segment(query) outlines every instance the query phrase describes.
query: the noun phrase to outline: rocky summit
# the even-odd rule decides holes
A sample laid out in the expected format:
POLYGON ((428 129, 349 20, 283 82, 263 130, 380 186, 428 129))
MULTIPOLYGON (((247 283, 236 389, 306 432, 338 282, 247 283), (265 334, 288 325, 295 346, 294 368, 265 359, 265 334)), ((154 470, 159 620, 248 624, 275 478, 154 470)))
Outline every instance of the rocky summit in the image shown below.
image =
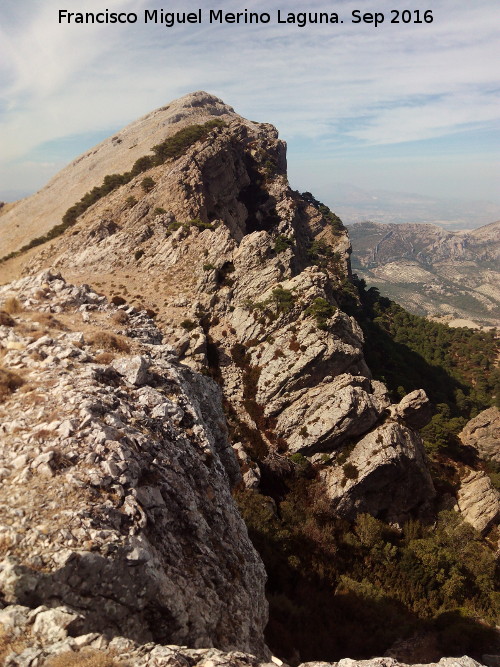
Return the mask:
MULTIPOLYGON (((44 190, 12 207, 0 217, 7 241, 0 271, 5 283, 0 289, 0 492, 3 510, 0 530, 1 652, 7 666, 76 665, 69 659, 109 660, 95 665, 254 665, 271 658, 264 635, 269 610, 264 592, 266 573, 231 493, 265 496, 268 524, 280 519, 282 491, 314 475, 324 516, 341 527, 360 520, 374 530, 383 520, 397 535, 409 521, 433 522, 436 509, 436 491, 419 431, 433 414, 425 391, 417 389, 396 400, 383 382, 374 379, 364 357, 364 332, 354 316, 359 299, 351 274, 349 238, 339 218, 309 193, 300 194, 288 187, 285 145, 272 125, 245 120, 217 98, 201 92, 186 96, 136 122, 69 165, 44 190)), ((498 492, 472 466, 462 465, 455 509, 484 535, 495 527, 500 515, 485 508, 498 500, 498 492), (482 493, 483 510, 469 499, 482 493)), ((397 655, 362 664, 396 667, 397 655)), ((479 664, 465 657, 452 663, 469 667, 479 664)), ((359 664, 341 659, 339 667, 359 664)))

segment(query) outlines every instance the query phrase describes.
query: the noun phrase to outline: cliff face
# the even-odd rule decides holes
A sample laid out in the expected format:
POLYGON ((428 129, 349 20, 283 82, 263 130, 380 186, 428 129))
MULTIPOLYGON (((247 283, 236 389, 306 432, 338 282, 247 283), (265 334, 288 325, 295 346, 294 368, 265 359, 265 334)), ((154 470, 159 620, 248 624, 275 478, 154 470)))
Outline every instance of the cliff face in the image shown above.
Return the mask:
MULTIPOLYGON (((157 321, 185 364, 212 374, 220 382, 229 411, 233 435, 255 459, 298 453, 310 455, 327 453, 332 470, 342 447, 361 442, 361 450, 373 449, 363 437, 381 426, 392 443, 405 443, 401 448, 384 447, 384 463, 389 479, 396 471, 414 481, 404 485, 397 503, 389 481, 375 482, 380 465, 371 466, 358 478, 352 479, 343 492, 369 498, 370 479, 379 488, 376 501, 363 503, 363 510, 381 516, 390 509, 391 518, 398 522, 433 497, 433 487, 425 468, 421 441, 416 433, 408 433, 402 415, 392 410, 384 388, 373 381, 363 357, 363 336, 357 322, 342 310, 353 296, 350 280, 349 240, 340 220, 309 194, 302 196, 288 188, 285 147, 273 126, 250 122, 233 114, 223 127, 214 128, 206 139, 192 143, 181 156, 148 170, 149 187, 143 188, 143 173, 96 203, 80 216, 71 231, 42 249, 26 268, 31 274, 49 265, 75 281, 92 281, 107 294, 131 298, 158 313, 157 321)), ((339 501, 333 483, 327 485, 339 514, 352 517, 353 511, 339 501)), ((211 120, 213 103, 197 108, 197 121, 211 120)), ((186 108, 192 108, 194 97, 205 101, 204 93, 186 98, 186 108)), ((356 450, 355 467, 365 454, 356 450)))

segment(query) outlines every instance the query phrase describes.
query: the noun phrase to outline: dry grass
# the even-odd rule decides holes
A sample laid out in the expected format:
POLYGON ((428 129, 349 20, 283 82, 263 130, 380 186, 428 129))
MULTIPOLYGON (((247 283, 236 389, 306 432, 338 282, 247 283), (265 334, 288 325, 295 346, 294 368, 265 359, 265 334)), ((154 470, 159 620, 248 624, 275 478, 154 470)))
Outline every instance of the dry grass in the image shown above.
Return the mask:
POLYGON ((4 401, 9 395, 15 391, 24 384, 24 380, 17 374, 4 368, 0 367, 0 403, 4 401))
POLYGON ((96 355, 95 354, 94 361, 96 363, 106 365, 110 364, 115 358, 115 355, 109 352, 103 352, 96 355))
POLYGON ((89 335, 87 342, 94 347, 110 351, 116 351, 124 353, 130 353, 130 346, 126 339, 120 336, 103 331, 89 335))
POLYGON ((3 305, 3 310, 7 313, 12 315, 20 312, 24 309, 16 297, 10 297, 6 299, 3 305))
POLYGON ((15 320, 4 310, 0 310, 0 325, 12 327, 16 324, 15 320))
POLYGON ((6 657, 11 653, 20 653, 27 645, 26 639, 22 637, 14 638, 11 633, 6 630, 3 625, 0 625, 0 665, 3 665, 6 657))
POLYGON ((119 310, 113 314, 111 320, 116 324, 122 325, 125 324, 129 321, 129 317, 127 313, 123 310, 119 310))
POLYGON ((91 650, 83 650, 78 652, 66 652, 50 658, 44 663, 44 667, 126 667, 125 663, 117 661, 113 656, 101 651, 91 650))

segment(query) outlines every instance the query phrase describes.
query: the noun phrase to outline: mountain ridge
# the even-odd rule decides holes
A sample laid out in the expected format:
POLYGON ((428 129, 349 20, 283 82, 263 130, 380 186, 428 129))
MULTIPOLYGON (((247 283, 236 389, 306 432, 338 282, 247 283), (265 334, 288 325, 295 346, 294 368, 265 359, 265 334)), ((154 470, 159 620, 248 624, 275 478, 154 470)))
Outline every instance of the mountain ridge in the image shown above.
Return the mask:
MULTIPOLYGON (((6 459, 7 477, 28 485, 41 474, 83 475, 83 487, 116 488, 105 500, 112 518, 135 508, 133 530, 140 559, 158 550, 171 559, 167 545, 156 542, 155 520, 167 522, 170 503, 163 504, 159 496, 172 498, 168 460, 153 462, 139 479, 123 473, 122 461, 133 460, 138 427, 153 443, 177 432, 188 452, 199 448, 199 457, 189 455, 193 479, 206 478, 206 467, 217 466, 215 454, 204 449, 199 411, 205 403, 206 437, 218 442, 217 453, 230 467, 238 457, 241 478, 234 495, 269 569, 271 616, 266 642, 282 656, 297 663, 297 650, 310 659, 379 655, 397 643, 406 627, 421 631, 426 624, 401 601, 379 590, 370 598, 356 569, 369 555, 366 546, 383 544, 381 554, 405 553, 409 563, 418 562, 418 539, 428 540, 439 553, 449 546, 449 535, 463 535, 464 546, 477 539, 479 552, 490 568, 491 555, 472 527, 464 525, 458 514, 442 514, 419 429, 431 418, 429 400, 418 388, 396 398, 383 381, 374 379, 364 357, 365 336, 358 320, 363 299, 374 296, 357 288, 351 274, 349 238, 339 218, 311 194, 291 190, 286 173, 286 146, 272 125, 250 122, 228 111, 219 123, 182 144, 182 150, 160 162, 154 161, 76 211, 70 226, 14 262, 22 278, 1 288, 6 401, 3 410, 15 412, 24 398, 11 373, 58 375, 60 369, 79 392, 81 377, 91 376, 84 388, 105 397, 104 409, 87 406, 71 426, 68 442, 53 436, 65 456, 62 473, 55 453, 26 451, 25 424, 14 424, 8 438, 22 472, 6 459), (169 379, 171 362, 201 387, 215 379, 213 400, 182 399, 169 379), (56 318, 83 333, 81 356, 57 330, 56 318), (80 438, 87 448, 95 437, 101 441, 100 459, 82 460, 74 448, 80 438), (319 619, 317 598, 330 610, 319 619), (413 538, 406 532, 415 520, 419 526, 413 538), (438 539, 427 528, 436 520, 438 539), (355 621, 365 612, 370 623, 355 621)), ((161 642, 200 640, 226 650, 239 644, 221 621, 208 635, 202 628, 215 622, 161 591, 143 614, 161 642)), ((212 550, 199 575, 211 583, 198 591, 198 604, 216 605, 211 595, 223 598, 227 578, 237 592, 245 583, 234 541, 212 550)), ((401 571, 416 608, 432 614, 452 603, 432 572, 428 577, 436 606, 430 611, 410 568, 401 571)), ((30 574, 32 552, 27 559, 4 568, 9 605, 24 604, 23 587, 11 583, 30 574)), ((214 118, 220 116, 219 102, 210 97, 207 108, 195 105, 197 124, 188 126, 184 114, 169 137, 214 118)), ((480 480, 492 500, 491 520, 476 527, 486 535, 500 513, 500 501, 486 474, 480 480)), ((108 527, 96 542, 96 549, 112 572, 123 563, 106 544, 108 527)), ((182 564, 192 565, 193 553, 205 553, 206 539, 196 541, 191 534, 182 543, 182 564)), ((473 650, 469 637, 488 635, 470 619, 461 630, 463 653, 473 650)), ((453 493, 458 494, 472 467, 455 465, 453 493)), ((52 603, 68 605, 85 592, 78 584, 70 597, 65 588, 52 603)), ((461 575, 476 592, 476 574, 466 553, 460 553, 467 565, 461 575)), ((449 646, 436 621, 432 658, 449 646)), ((196 484, 191 488, 199 505, 192 510, 192 522, 201 522, 205 509, 196 484)), ((243 625, 240 645, 249 647, 249 626, 243 625)), ((193 95, 172 104, 192 109, 193 95)), ((261 628, 252 640, 262 653, 261 628)), ((14 259, 0 265, 0 275, 10 269, 14 259)), ((255 607, 266 610, 261 589, 255 607)), ((128 149, 122 143, 112 148, 128 156, 128 149)), ((384 577, 384 566, 377 560, 376 575, 384 577)), ((74 623, 89 627, 90 617, 74 623)), ((136 628, 133 612, 126 622, 136 628)), ((227 512, 237 511, 228 499, 227 512)), ((243 622, 236 609, 234 623, 243 622)))

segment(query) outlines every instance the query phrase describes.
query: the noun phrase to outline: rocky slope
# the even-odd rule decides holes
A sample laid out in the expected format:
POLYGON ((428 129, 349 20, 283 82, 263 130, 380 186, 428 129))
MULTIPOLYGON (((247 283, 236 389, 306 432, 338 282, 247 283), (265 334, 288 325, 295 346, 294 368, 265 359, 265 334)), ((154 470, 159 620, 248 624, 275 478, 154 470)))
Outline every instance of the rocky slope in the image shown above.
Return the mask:
MULTIPOLYGON (((273 126, 244 120, 213 96, 196 92, 141 120, 143 155, 157 140, 158 117, 175 109, 164 134, 177 142, 179 131, 218 118, 224 120, 161 164, 152 164, 87 207, 66 232, 16 260, 15 269, 26 277, 1 288, 0 300, 11 314, 4 313, 2 327, 6 390, 3 464, 6 478, 2 488, 13 500, 6 528, 5 556, 0 578, 5 602, 29 607, 66 605, 83 616, 74 620, 74 633, 126 634, 130 639, 249 651, 267 657, 261 633, 266 621, 262 565, 252 548, 230 497, 229 486, 239 475, 229 443, 235 447, 246 487, 265 489, 272 507, 284 475, 292 474, 305 457, 316 466, 330 515, 349 522, 364 512, 401 526, 411 517, 432 517, 435 492, 418 429, 431 417, 427 397, 418 389, 393 405, 385 385, 373 379, 363 357, 363 333, 348 308, 357 298, 350 277, 350 243, 341 221, 312 196, 291 191, 286 178, 286 147, 273 126), (68 517, 52 497, 57 492, 71 500, 72 514, 68 517), (37 333, 24 320, 29 311, 44 313, 37 333), (51 387, 51 404, 44 406, 37 389, 41 383, 51 387), (50 501, 35 507, 32 493, 48 490, 50 501), (53 317, 71 330, 56 334, 53 317), (9 374, 20 375, 24 383, 11 395, 18 381, 9 374), (98 571, 97 577, 82 578, 81 572, 98 571), (20 313, 12 305, 12 297, 20 303, 20 313), (110 579, 112 592, 101 585, 110 579)), ((87 170, 101 169, 100 151, 114 152, 113 168, 132 168, 127 137, 135 130, 133 124, 111 148, 108 141, 84 159, 87 170)), ((0 265, 4 277, 12 270, 12 260, 0 265)), ((51 196, 55 198, 62 180, 51 184, 51 196)), ((19 228, 28 229, 30 219, 24 216, 19 228)), ((37 195, 25 206, 42 205, 37 195)))
POLYGON ((422 224, 407 224, 389 225, 365 222, 349 226, 349 232, 353 247, 353 270, 370 283, 378 287, 384 295, 388 296, 416 314, 444 317, 448 320, 469 320, 479 325, 498 326, 500 319, 500 275, 499 271, 500 255, 500 222, 495 222, 470 232, 450 232, 434 225, 422 224))
POLYGON ((129 308, 119 310, 88 288, 69 285, 57 275, 46 273, 3 289, 2 297, 16 298, 19 311, 0 328, 2 363, 0 382, 4 393, 1 411, 0 493, 2 509, 0 583, 3 604, 70 606, 79 613, 72 626, 77 635, 98 631, 109 636, 123 634, 139 642, 154 641, 247 650, 261 656, 266 654, 262 633, 266 622, 263 567, 231 498, 230 487, 240 475, 228 441, 219 390, 213 381, 179 364, 171 347, 162 344, 162 335, 148 317, 129 308), (120 321, 134 328, 135 338, 129 342, 113 333, 120 321))

